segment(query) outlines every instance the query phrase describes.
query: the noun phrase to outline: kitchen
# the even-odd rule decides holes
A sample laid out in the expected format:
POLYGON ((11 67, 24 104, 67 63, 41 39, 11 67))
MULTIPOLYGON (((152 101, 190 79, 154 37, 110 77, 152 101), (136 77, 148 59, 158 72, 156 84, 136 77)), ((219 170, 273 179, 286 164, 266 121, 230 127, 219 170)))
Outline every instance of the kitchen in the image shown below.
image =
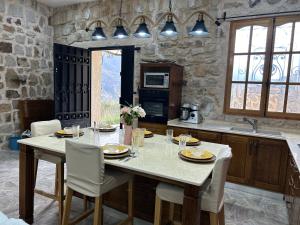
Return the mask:
MULTIPOLYGON (((240 71, 244 66, 252 68, 251 63, 262 58, 252 56, 266 55, 264 61, 266 65, 271 61, 272 42, 267 41, 266 49, 253 53, 233 52, 234 40, 231 29, 238 29, 240 25, 237 21, 247 22, 252 19, 259 20, 253 25, 268 27, 261 32, 269 37, 276 34, 271 31, 274 25, 285 23, 280 18, 299 17, 300 5, 298 1, 228 1, 202 1, 198 0, 182 1, 171 1, 171 9, 177 18, 173 18, 179 34, 173 37, 166 37, 159 34, 167 18, 163 19, 157 27, 152 22, 170 10, 170 1, 123 1, 123 7, 120 11, 120 1, 98 1, 73 1, 74 5, 64 6, 63 1, 39 1, 35 4, 28 1, 24 6, 17 1, 0 1, 0 21, 3 27, 0 49, 1 82, 3 86, 0 90, 1 96, 1 151, 7 148, 10 135, 20 133, 21 116, 18 107, 18 101, 26 99, 54 99, 55 89, 53 74, 55 66, 55 54, 53 50, 54 43, 86 49, 114 46, 134 46, 132 99, 130 103, 143 105, 143 99, 147 98, 147 93, 143 92, 142 65, 155 63, 164 64, 175 64, 182 68, 181 91, 175 90, 175 94, 181 93, 181 102, 176 102, 177 114, 162 122, 140 121, 140 127, 144 126, 155 134, 166 135, 166 128, 173 129, 174 135, 189 134, 202 141, 229 145, 233 155, 228 173, 225 191, 225 218, 226 224, 250 223, 255 224, 297 224, 298 220, 298 167, 299 136, 297 135, 300 125, 297 113, 287 113, 282 118, 278 112, 274 113, 266 107, 268 103, 266 84, 272 86, 281 85, 280 90, 289 95, 284 87, 298 84, 293 81, 273 80, 269 83, 259 77, 263 74, 268 74, 267 67, 260 68, 255 80, 245 80, 242 73, 230 81, 230 71, 240 71), (145 20, 151 32, 151 38, 137 38, 115 39, 111 37, 115 28, 109 24, 121 14, 125 29, 137 15, 147 15, 150 19, 145 20), (254 209, 260 205, 249 205, 249 214, 236 206, 239 200, 243 203, 240 189, 247 190, 246 197, 251 193, 250 200, 260 199, 262 195, 272 196, 275 203, 264 207, 270 209, 265 211, 264 216, 254 209), (188 36, 186 30, 193 29, 198 13, 188 20, 189 15, 200 10, 203 14, 209 35, 202 37, 188 36), (182 114, 191 113, 188 105, 183 103, 195 104, 193 110, 199 110, 199 124, 178 121, 181 106, 182 114), (103 28, 108 40, 91 40, 95 23, 86 31, 87 26, 98 19, 104 20, 103 28), (255 86, 261 89, 261 104, 257 107, 257 95, 247 96, 244 85, 255 86), (236 101, 230 105, 233 96, 229 87, 236 88, 236 101), (233 68, 233 59, 240 57, 239 68, 233 68), (247 99, 256 99, 248 104, 256 109, 249 113, 247 99), (26 41, 22 42, 20 28, 25 32, 26 41), (280 208, 271 213, 271 209, 275 204, 280 208), (279 23, 272 21, 272 17, 278 17, 279 23), (251 124, 242 118, 250 119, 251 124), (244 100, 239 99, 241 92, 244 100), (253 120, 257 120, 257 128, 253 120), (243 61, 243 57, 250 58, 243 61), (217 20, 221 25, 216 25, 217 20), (231 205, 226 200, 231 200, 231 205)), ((152 189, 158 184, 154 180, 139 177, 137 181, 140 195, 135 196, 140 201, 137 212, 143 220, 153 221, 155 194, 152 189), (142 193, 146 190, 152 190, 147 195, 144 199, 142 193), (142 206, 145 201, 149 202, 149 206, 142 206)), ((286 97, 280 99, 275 99, 288 111, 297 110, 297 95, 292 102, 286 97)), ((117 195, 118 191, 110 196, 110 206, 120 210, 126 198, 117 195)), ((278 63, 290 65, 283 72, 299 65, 299 59, 279 58, 278 63)), ((3 211, 1 204, 0 210, 12 217, 18 218, 18 206, 3 211)), ((0 158, 7 160, 0 162, 15 171, 12 176, 18 174, 18 169, 10 167, 7 159, 16 157, 10 153, 0 158)), ((290 51, 281 50, 273 55, 281 55, 297 56, 298 52, 296 47, 290 51)), ((297 27, 290 34, 293 39, 293 45, 297 46, 297 27)), ((38 197, 38 211, 43 210, 45 199, 38 197)), ((139 23, 138 19, 129 33, 133 34, 139 23)), ((241 38, 240 46, 245 46, 247 35, 241 38)), ((180 208, 175 206, 175 217, 180 217, 180 208)), ((57 224, 57 221, 48 215, 49 224, 57 224)), ((14 195, 7 201, 19 201, 14 195)), ((83 117, 87 116, 88 110, 83 110, 83 117)), ((50 210, 56 214, 57 205, 50 210)), ((2 189, 9 191, 11 185, 2 189)), ((279 89, 273 89, 275 94, 279 89)), ((150 98, 156 94, 150 93, 150 98)), ((264 202, 270 199, 263 198, 264 202)))

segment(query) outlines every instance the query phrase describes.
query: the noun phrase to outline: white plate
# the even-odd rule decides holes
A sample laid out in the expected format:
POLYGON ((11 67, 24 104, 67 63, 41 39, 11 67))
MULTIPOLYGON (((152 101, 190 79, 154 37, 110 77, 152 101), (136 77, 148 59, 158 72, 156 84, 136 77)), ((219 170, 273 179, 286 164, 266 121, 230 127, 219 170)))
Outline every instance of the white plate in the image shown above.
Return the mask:
POLYGON ((123 154, 129 151, 129 147, 124 145, 118 144, 106 144, 106 145, 102 147, 104 154, 114 155, 123 154))

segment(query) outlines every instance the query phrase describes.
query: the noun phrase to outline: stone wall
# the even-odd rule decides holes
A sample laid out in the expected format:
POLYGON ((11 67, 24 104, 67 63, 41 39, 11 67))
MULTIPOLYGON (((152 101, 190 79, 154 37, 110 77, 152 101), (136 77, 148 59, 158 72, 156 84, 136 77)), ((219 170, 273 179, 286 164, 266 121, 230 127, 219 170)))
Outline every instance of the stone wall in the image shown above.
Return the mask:
MULTIPOLYGON (((224 23, 217 29, 213 21, 209 21, 206 17, 206 24, 210 32, 210 36, 201 38, 187 37, 186 32, 186 27, 191 27, 195 21, 195 17, 185 26, 181 27, 177 24, 178 28, 181 32, 178 38, 167 39, 157 35, 162 26, 160 26, 152 31, 153 35, 150 39, 140 40, 131 37, 125 40, 115 40, 111 38, 107 40, 94 42, 90 41, 91 33, 84 32, 86 25, 97 18, 100 18, 107 22, 109 22, 118 15, 120 0, 103 0, 95 3, 80 4, 62 8, 55 9, 51 18, 51 24, 54 28, 54 42, 82 47, 94 47, 118 45, 133 45, 141 47, 141 51, 135 55, 135 89, 139 84, 139 64, 142 59, 164 59, 175 60, 178 64, 183 65, 185 70, 184 75, 183 101, 191 102, 200 104, 202 113, 206 118, 213 119, 235 121, 240 121, 241 117, 229 116, 223 115, 224 90, 225 86, 229 25, 228 21, 224 23)), ((223 11, 227 11, 227 16, 232 16, 295 10, 300 9, 300 4, 299 0, 260 0, 255 7, 251 8, 247 0, 173 0, 173 9, 175 13, 181 20, 185 20, 192 11, 199 9, 204 10, 210 14, 214 18, 221 15, 223 11)), ((134 17, 142 13, 147 15, 154 20, 158 18, 162 13, 168 11, 168 0, 129 0, 124 2, 123 12, 122 16, 128 21, 131 21, 134 17)), ((296 127, 300 128, 300 122, 268 119, 260 118, 259 125, 275 125, 289 127, 296 127)), ((107 35, 111 36, 113 29, 105 29, 107 35)), ((137 27, 132 27, 130 31, 134 31, 137 27)))
POLYGON ((52 98, 53 94, 52 70, 53 66, 52 57, 53 28, 48 25, 48 20, 51 10, 47 7, 39 4, 35 5, 32 0, 0 0, 0 150, 7 148, 7 138, 11 135, 19 132, 18 100, 28 98, 32 99, 41 98, 52 98))

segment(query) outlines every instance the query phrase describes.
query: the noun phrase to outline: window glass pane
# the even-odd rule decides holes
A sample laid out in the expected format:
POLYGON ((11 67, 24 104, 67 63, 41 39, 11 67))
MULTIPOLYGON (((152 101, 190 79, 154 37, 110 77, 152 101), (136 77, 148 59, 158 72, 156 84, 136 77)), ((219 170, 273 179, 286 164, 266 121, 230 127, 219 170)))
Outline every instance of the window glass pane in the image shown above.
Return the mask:
POLYGON ((268 29, 267 27, 257 26, 253 26, 252 41, 251 48, 251 52, 265 52, 266 46, 267 33, 268 29))
POLYGON ((236 30, 235 50, 234 52, 237 53, 243 53, 248 52, 249 45, 250 31, 251 26, 247 26, 236 30))
POLYGON ((274 54, 273 56, 272 65, 271 78, 271 82, 286 82, 288 65, 289 55, 287 54, 274 54))
POLYGON ((235 109, 243 109, 244 98, 245 88, 245 84, 241 84, 233 83, 231 89, 231 95, 230 104, 230 108, 235 109))
POLYGON ((290 82, 295 82, 300 83, 300 54, 293 54, 291 63, 290 76, 290 82))
POLYGON ((295 24, 294 39, 293 47, 293 51, 300 51, 300 22, 296 22, 295 24))
POLYGON ((247 89, 246 105, 246 109, 249 110, 259 110, 260 108, 261 97, 261 93, 262 85, 260 84, 248 84, 247 89))
POLYGON ((287 23, 280 26, 276 26, 275 33, 275 37, 274 52, 285 52, 290 50, 290 46, 292 29, 293 23, 287 23))
POLYGON ((285 93, 285 85, 271 85, 270 88, 269 98, 268 105, 268 111, 271 112, 283 112, 284 101, 285 93))
POLYGON ((264 66, 265 55, 251 55, 250 58, 249 71, 248 80, 251 81, 261 81, 263 80, 264 66))
POLYGON ((286 111, 289 113, 300 113, 300 85, 291 85, 289 86, 288 95, 287 107, 286 111))
POLYGON ((247 61, 248 56, 242 55, 236 55, 238 56, 234 56, 233 68, 233 72, 232 79, 234 81, 245 81, 246 79, 247 61))

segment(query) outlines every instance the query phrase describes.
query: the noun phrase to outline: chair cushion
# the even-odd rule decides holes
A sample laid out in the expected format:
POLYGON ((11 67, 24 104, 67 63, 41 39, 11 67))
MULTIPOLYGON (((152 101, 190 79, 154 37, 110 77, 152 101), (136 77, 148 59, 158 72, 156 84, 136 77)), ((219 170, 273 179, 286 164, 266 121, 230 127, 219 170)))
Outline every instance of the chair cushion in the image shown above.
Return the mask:
MULTIPOLYGON (((160 182, 162 183, 159 183, 156 189, 156 195, 162 200, 182 205, 183 203, 184 193, 184 189, 180 187, 173 185, 164 183, 160 182)), ((217 202, 212 199, 211 198, 209 193, 210 191, 210 184, 211 180, 209 179, 203 186, 202 190, 199 194, 201 197, 201 210, 206 211, 217 213, 220 211, 223 205, 223 200, 222 202, 218 207, 217 202)))
POLYGON ((103 185, 102 183, 101 188, 101 194, 103 194, 119 186, 128 182, 133 177, 129 174, 125 173, 115 170, 111 169, 105 169, 105 173, 103 185))

